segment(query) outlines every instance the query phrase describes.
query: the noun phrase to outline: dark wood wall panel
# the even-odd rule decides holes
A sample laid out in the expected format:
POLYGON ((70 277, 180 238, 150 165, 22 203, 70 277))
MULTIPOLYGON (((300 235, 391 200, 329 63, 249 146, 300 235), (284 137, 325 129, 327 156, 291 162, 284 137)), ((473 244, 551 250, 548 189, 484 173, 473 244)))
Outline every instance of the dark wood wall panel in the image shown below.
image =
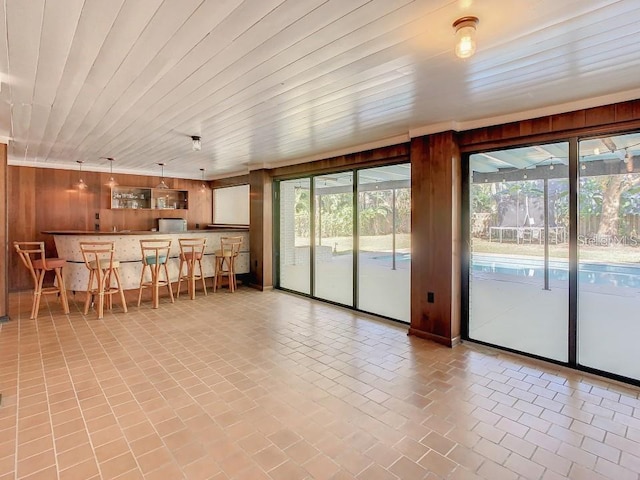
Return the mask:
POLYGON ((451 346, 460 340, 460 223, 461 167, 459 150, 454 132, 446 132, 426 137, 413 138, 411 145, 412 185, 412 254, 411 277, 411 325, 408 333, 451 346), (433 303, 428 300, 429 292, 433 294, 433 303))
POLYGON ((253 287, 262 290, 273 286, 272 258, 273 254, 272 214, 273 210, 272 193, 272 178, 268 170, 253 170, 249 175, 250 195, 250 226, 249 230, 250 248, 250 282, 253 287))
POLYGON ((249 184, 249 175, 248 174, 244 175, 241 175, 219 179, 214 180, 210 181, 210 187, 214 189, 219 188, 249 184))
MULTIPOLYGON (((78 171, 11 166, 8 168, 9 242, 12 248, 12 241, 46 241, 48 256, 56 254, 52 236, 41 232, 53 230, 67 230, 112 231, 114 226, 118 230, 150 230, 156 227, 158 218, 185 218, 189 229, 204 228, 212 222, 212 192, 208 188, 204 193, 200 191, 202 180, 165 179, 171 188, 189 191, 189 208, 185 210, 111 210, 111 189, 106 185, 110 176, 108 173, 82 172, 82 178, 89 187, 82 191, 74 187, 80 176, 78 171)), ((9 291, 32 288, 30 276, 11 249, 9 264, 9 291)), ((121 186, 153 187, 159 183, 159 177, 117 174, 116 179, 121 186)))
POLYGON ((410 143, 405 143, 335 157, 294 165, 276 168, 271 170, 272 177, 282 179, 296 177, 312 173, 316 174, 336 171, 342 169, 347 169, 363 165, 372 166, 377 166, 409 160, 410 147, 410 143))
POLYGON ((548 142, 572 136, 597 135, 627 130, 640 129, 640 99, 621 103, 597 107, 527 120, 465 131, 459 133, 459 143, 461 150, 465 152, 483 150, 503 147, 509 145, 538 142, 548 142))
POLYGON ((0 241, 3 248, 0 251, 0 320, 6 320, 8 314, 9 270, 9 263, 12 255, 8 241, 8 198, 9 194, 8 189, 7 144, 0 144, 0 241))

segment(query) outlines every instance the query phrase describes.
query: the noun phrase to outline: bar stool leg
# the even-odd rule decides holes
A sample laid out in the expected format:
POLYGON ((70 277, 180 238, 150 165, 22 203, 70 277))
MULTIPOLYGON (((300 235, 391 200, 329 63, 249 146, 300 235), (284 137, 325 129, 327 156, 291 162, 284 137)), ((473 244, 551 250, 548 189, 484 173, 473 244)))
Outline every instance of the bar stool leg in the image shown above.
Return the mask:
POLYGON ((66 292, 66 290, 61 270, 59 267, 54 269, 56 278, 58 283, 61 301, 63 308, 64 313, 67 314, 70 312, 66 292))
POLYGON ((113 271, 116 281, 120 296, 122 304, 123 310, 126 314, 128 312, 124 292, 122 288, 121 282, 121 278, 119 274, 119 271, 116 267, 113 271))
POLYGON ((42 295, 42 286, 44 278, 45 271, 44 270, 37 270, 37 280, 34 292, 34 298, 32 304, 32 309, 30 319, 36 319, 39 311, 40 302, 42 295))
POLYGON ((90 307, 91 302, 93 295, 93 285, 95 277, 95 273, 94 270, 90 270, 87 293, 85 301, 84 311, 84 315, 87 315, 90 307))
POLYGON ((196 260, 192 259, 188 261, 189 291, 190 298, 191 300, 195 299, 195 261, 196 260))
POLYGON ((171 302, 171 303, 175 303, 173 293, 171 286, 171 283, 169 279, 169 275, 168 270, 167 263, 166 261, 163 265, 165 274, 166 281, 167 285, 166 285, 170 296, 171 302))
POLYGON ((147 265, 143 264, 140 280, 140 283, 138 301, 137 306, 139 307, 141 303, 141 301, 143 286, 145 272, 147 265))
POLYGON ((100 271, 97 275, 98 282, 98 319, 102 319, 104 315, 104 289, 106 278, 105 280, 104 272, 100 271))
POLYGON ((151 269, 152 273, 152 302, 153 308, 159 308, 159 264, 155 263, 151 269))
MULTIPOLYGON (((202 282, 204 294, 206 297, 207 293, 206 284, 205 278, 203 272, 202 264, 201 259, 198 259, 199 270, 200 272, 200 277, 202 282)), ((194 288, 195 286, 195 280, 194 282, 194 288)))
POLYGON ((178 283, 177 287, 176 298, 179 298, 181 283, 183 274, 182 276, 184 261, 181 257, 180 261, 178 279, 178 283))

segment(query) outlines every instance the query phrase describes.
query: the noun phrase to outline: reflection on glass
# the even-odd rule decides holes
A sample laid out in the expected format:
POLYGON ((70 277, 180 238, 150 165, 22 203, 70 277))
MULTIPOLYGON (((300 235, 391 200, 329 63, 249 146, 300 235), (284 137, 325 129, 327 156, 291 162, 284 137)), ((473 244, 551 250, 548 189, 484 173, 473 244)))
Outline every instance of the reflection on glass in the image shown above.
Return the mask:
POLYGON ((280 182, 280 266, 280 287, 307 294, 311 294, 310 283, 310 260, 311 256, 310 249, 310 179, 298 179, 280 182))
POLYGON ((358 304, 356 308, 407 322, 410 322, 411 222, 411 173, 410 164, 405 164, 362 170, 358 171, 358 230, 359 234, 358 275, 358 304))
POLYGON ((315 232, 314 257, 314 296, 353 307, 353 172, 346 172, 314 177, 315 232))
POLYGON ((568 361, 568 144, 560 143, 475 154, 470 157, 470 215, 471 253, 469 269, 469 336, 473 339, 560 361, 568 361))
POLYGON ((640 302, 640 133, 583 140, 580 144, 579 153, 580 157, 578 250, 579 262, 578 297, 578 364, 634 379, 640 380, 640 363, 638 353, 637 340, 640 336, 640 324, 638 312, 640 302))

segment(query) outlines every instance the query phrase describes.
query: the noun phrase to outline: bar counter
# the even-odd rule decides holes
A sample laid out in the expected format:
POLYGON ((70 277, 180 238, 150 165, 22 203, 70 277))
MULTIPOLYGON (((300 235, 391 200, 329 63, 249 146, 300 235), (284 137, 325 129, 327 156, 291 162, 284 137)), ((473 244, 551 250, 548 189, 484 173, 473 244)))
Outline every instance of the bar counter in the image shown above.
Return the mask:
POLYGON ((243 236, 243 241, 240 253, 236 261, 236 273, 241 274, 249 272, 249 234, 248 229, 243 230, 235 229, 193 230, 178 232, 127 231, 113 232, 78 231, 68 230, 41 232, 53 235, 57 251, 58 257, 67 259, 67 263, 63 270, 67 291, 85 291, 87 288, 89 272, 85 265, 80 248, 80 242, 97 241, 114 241, 115 251, 114 259, 120 261, 120 271, 124 290, 139 289, 140 276, 142 267, 140 240, 167 239, 172 239, 168 269, 171 282, 178 282, 179 257, 180 251, 179 238, 206 238, 205 256, 202 261, 202 265, 205 277, 212 277, 214 273, 214 252, 220 249, 220 238, 230 236, 243 236))

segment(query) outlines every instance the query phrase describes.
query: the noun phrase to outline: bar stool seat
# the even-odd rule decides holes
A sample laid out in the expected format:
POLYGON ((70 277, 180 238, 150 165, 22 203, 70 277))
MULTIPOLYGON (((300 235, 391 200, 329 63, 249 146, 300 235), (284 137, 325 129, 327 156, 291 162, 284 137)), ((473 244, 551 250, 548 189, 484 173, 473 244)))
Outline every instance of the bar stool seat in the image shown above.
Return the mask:
POLYGON ((181 283, 184 279, 187 282, 190 299, 195 299, 196 280, 201 280, 203 289, 205 296, 207 295, 206 285, 201 262, 204 255, 204 251, 206 244, 206 238, 184 238, 179 239, 180 251, 180 260, 178 281, 176 298, 179 298, 181 283), (186 266, 187 271, 183 275, 183 268, 186 266))
POLYGON ((175 303, 167 266, 167 261, 169 257, 170 248, 172 243, 170 239, 155 239, 151 240, 140 240, 141 251, 142 255, 142 269, 140 281, 138 301, 138 306, 140 306, 143 288, 152 288, 152 308, 159 308, 159 287, 166 286, 169 292, 171 303, 175 303), (145 280, 145 274, 147 270, 150 272, 151 281, 145 280), (164 280, 159 277, 164 270, 164 280))
POLYGON ((226 276, 228 280, 228 284, 230 292, 236 292, 237 284, 235 269, 235 261, 239 254, 240 248, 242 244, 242 236, 235 236, 233 237, 221 237, 221 248, 215 252, 215 268, 213 290, 215 292, 217 287, 218 281, 226 276))
POLYGON ((104 315, 104 304, 105 296, 108 296, 108 308, 113 309, 113 295, 119 294, 124 312, 128 312, 125 298, 119 271, 120 262, 113 258, 115 253, 114 242, 80 242, 80 247, 86 267, 88 268, 90 272, 85 303, 84 314, 87 314, 94 297, 98 296, 97 312, 98 318, 102 319, 104 315), (116 285, 112 287, 112 280, 115 280, 116 285))
POLYGON ((14 242, 14 247, 19 255, 23 263, 30 273, 34 284, 34 293, 31 312, 30 319, 37 319, 40 304, 41 296, 48 294, 58 294, 65 314, 69 314, 69 308, 65 285, 62 270, 66 263, 66 259, 58 258, 46 258, 44 242, 14 242), (49 287, 43 287, 43 283, 45 275, 47 271, 54 271, 56 279, 57 285, 49 287))

